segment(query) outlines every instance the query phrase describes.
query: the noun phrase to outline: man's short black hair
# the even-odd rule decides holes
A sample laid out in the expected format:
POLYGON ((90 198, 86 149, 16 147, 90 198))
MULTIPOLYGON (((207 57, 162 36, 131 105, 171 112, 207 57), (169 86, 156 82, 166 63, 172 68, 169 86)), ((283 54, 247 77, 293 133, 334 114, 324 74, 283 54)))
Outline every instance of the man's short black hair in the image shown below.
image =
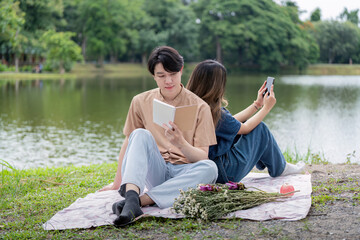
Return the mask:
POLYGON ((155 67, 158 63, 162 63, 163 66, 166 72, 179 72, 182 68, 184 64, 184 62, 183 58, 178 52, 178 51, 171 47, 167 46, 162 46, 155 48, 150 55, 148 61, 148 69, 151 74, 154 75, 154 71, 155 67))

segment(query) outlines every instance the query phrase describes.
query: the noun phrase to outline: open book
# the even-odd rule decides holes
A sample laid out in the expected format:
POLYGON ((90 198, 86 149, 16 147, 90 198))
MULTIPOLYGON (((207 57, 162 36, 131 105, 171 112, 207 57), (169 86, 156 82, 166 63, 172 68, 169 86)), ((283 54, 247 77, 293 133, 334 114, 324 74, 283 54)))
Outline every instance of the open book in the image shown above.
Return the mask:
POLYGON ((195 124, 195 120, 197 111, 197 105, 189 105, 185 106, 175 107, 159 100, 155 99, 153 101, 153 122, 163 127, 163 124, 167 124, 171 129, 172 127, 168 124, 170 120, 175 123, 178 128, 183 131, 191 130, 195 124))

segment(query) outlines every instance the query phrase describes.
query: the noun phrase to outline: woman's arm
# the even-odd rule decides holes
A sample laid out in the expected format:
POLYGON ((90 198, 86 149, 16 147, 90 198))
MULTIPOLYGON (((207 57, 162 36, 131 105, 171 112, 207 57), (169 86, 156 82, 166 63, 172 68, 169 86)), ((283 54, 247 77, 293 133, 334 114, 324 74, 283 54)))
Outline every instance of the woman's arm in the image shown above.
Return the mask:
POLYGON ((242 124, 238 134, 247 134, 251 132, 257 125, 261 123, 261 122, 265 117, 271 110, 276 103, 276 100, 275 95, 273 90, 273 86, 271 87, 270 96, 268 92, 263 98, 264 106, 264 107, 253 116, 246 121, 246 122, 242 124))
POLYGON ((171 129, 165 124, 163 125, 166 130, 165 131, 165 135, 171 143, 172 144, 178 148, 190 162, 196 162, 200 160, 208 159, 208 151, 209 147, 195 147, 193 146, 185 140, 181 131, 173 122, 169 122, 173 129, 171 129))
POLYGON ((254 103, 250 105, 245 109, 238 113, 233 116, 236 119, 240 122, 244 122, 246 121, 253 115, 261 108, 261 105, 257 104, 255 100, 254 103))
POLYGON ((123 160, 128 143, 128 137, 126 137, 124 141, 119 154, 117 171, 115 177, 114 182, 106 186, 99 190, 100 191, 114 190, 118 190, 120 188, 121 182, 121 169, 123 160))
POLYGON ((258 91, 258 93, 257 100, 252 103, 254 104, 252 104, 242 111, 238 113, 233 116, 235 118, 240 122, 244 122, 246 121, 255 113, 262 107, 263 103, 263 94, 266 90, 265 86, 266 82, 267 81, 265 81, 258 91))

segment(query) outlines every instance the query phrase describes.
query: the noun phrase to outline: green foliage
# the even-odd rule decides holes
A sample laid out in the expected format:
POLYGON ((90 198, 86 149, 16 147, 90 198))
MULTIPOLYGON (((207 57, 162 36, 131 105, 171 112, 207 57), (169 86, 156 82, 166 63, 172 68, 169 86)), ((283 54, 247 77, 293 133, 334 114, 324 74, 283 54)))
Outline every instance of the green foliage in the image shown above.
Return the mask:
POLYGON ((111 58, 116 59, 124 54, 128 43, 132 37, 136 38, 136 34, 131 28, 131 24, 135 21, 138 16, 136 13, 141 12, 132 7, 139 1, 109 0, 89 0, 89 1, 81 1, 78 9, 78 22, 81 22, 82 26, 81 30, 81 34, 83 34, 83 42, 86 46, 88 57, 91 59, 96 59, 101 66, 105 56, 109 55, 111 58))
MULTIPOLYGON (((360 62, 360 37, 358 9, 349 11, 345 8, 340 17, 345 22, 322 22, 320 9, 315 9, 308 22, 302 22, 299 18, 300 10, 295 1, 282 1, 281 6, 272 0, 249 1, 245 0, 197 0, 64 0, 44 0, 40 1, 28 0, 1 0, 0 5, 0 55, 13 64, 30 59, 34 65, 50 53, 43 45, 41 38, 45 32, 53 31, 59 33, 73 32, 70 38, 81 47, 83 58, 88 61, 95 60, 100 68, 105 61, 146 62, 148 54, 158 45, 169 45, 179 50, 187 62, 199 61, 207 58, 218 59, 230 67, 239 67, 267 71, 275 71, 284 66, 299 68, 300 72, 305 69, 309 63, 325 62, 336 63, 349 63, 350 58, 354 64, 360 62)), ((51 69, 71 69, 71 61, 65 62, 49 59, 51 69)))
POLYGON ((340 15, 340 19, 347 21, 349 21, 356 25, 358 25, 360 21, 359 22, 359 17, 358 12, 359 14, 359 9, 354 10, 350 11, 347 10, 347 8, 344 8, 343 12, 340 15))
POLYGON ((2 0, 0 3, 0 33, 1 31, 0 40, 0 44, 4 41, 13 41, 15 38, 17 33, 24 23, 24 13, 21 12, 19 8, 19 4, 18 2, 14 2, 11 0, 2 0))
POLYGON ((348 63, 350 58, 356 61, 360 60, 359 58, 360 54, 359 46, 360 44, 360 30, 357 26, 350 22, 324 21, 314 23, 315 30, 312 33, 318 44, 320 48, 320 62, 337 63, 348 63))
POLYGON ((11 0, 4 0, 0 2, 0 42, 1 54, 8 52, 10 48, 16 54, 18 54, 25 40, 22 34, 20 34, 21 29, 24 23, 24 13, 22 13, 19 7, 19 3, 11 0))
POLYGON ((220 2, 216 0, 200 0, 192 5, 197 15, 200 20, 201 36, 209 36, 201 43, 204 49, 210 49, 209 55, 210 59, 215 57, 210 55, 216 53, 217 60, 228 59, 232 62, 236 62, 241 65, 260 67, 263 70, 273 70, 277 68, 281 65, 294 65, 300 67, 305 67, 308 63, 308 58, 311 46, 307 40, 311 37, 298 25, 297 6, 279 6, 270 0, 248 1, 226 1, 220 2))
POLYGON ((186 57, 191 61, 195 57, 194 53, 198 53, 197 37, 198 27, 195 22, 196 18, 194 13, 192 12, 190 8, 181 4, 180 1, 174 0, 149 0, 145 1, 146 7, 146 13, 151 17, 155 23, 153 31, 162 39, 165 44, 175 47, 182 54, 186 57))
POLYGON ((310 19, 311 22, 317 22, 321 20, 321 12, 320 8, 316 8, 311 14, 310 19))
POLYGON ((28 32, 32 32, 33 33, 39 30, 45 31, 51 29, 55 29, 57 25, 62 23, 61 19, 63 12, 63 5, 62 0, 43 0, 39 1, 31 0, 19 0, 20 4, 20 8, 25 14, 25 19, 24 30, 28 32))
POLYGON ((45 49, 47 49, 47 61, 51 62, 53 67, 59 69, 62 74, 65 70, 69 71, 73 62, 82 60, 81 50, 79 46, 74 42, 70 39, 73 33, 67 32, 56 32, 52 30, 48 30, 50 31, 45 32, 41 38, 45 45, 45 49))
POLYGON ((32 72, 33 71, 33 67, 30 65, 26 65, 21 67, 20 68, 20 72, 32 72))
POLYGON ((3 72, 7 71, 7 66, 0 63, 0 72, 3 72))
POLYGON ((297 150, 295 148, 295 151, 291 151, 288 149, 286 149, 283 153, 284 156, 287 162, 292 163, 296 163, 302 161, 308 164, 321 164, 325 165, 330 163, 329 162, 325 157, 324 154, 319 153, 315 153, 310 150, 310 148, 309 148, 306 154, 299 154, 297 150))
POLYGON ((0 41, 7 40, 15 38, 16 33, 21 27, 24 23, 24 18, 23 20, 24 14, 20 11, 19 7, 19 3, 17 2, 14 3, 12 0, 2 0, 0 3, 0 31, 1 29, 0 41))

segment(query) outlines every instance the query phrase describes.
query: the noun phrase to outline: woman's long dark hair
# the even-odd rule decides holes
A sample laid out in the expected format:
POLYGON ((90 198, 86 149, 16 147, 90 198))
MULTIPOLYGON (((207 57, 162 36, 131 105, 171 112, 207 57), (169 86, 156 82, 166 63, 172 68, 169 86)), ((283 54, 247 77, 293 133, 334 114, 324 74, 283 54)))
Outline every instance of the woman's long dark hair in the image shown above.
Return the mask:
POLYGON ((201 98, 210 106, 214 123, 215 127, 216 126, 221 117, 221 106, 227 106, 228 103, 224 96, 225 92, 226 80, 226 68, 220 63, 214 60, 206 60, 201 62, 196 66, 191 75, 186 87, 188 89, 194 93, 201 98))

